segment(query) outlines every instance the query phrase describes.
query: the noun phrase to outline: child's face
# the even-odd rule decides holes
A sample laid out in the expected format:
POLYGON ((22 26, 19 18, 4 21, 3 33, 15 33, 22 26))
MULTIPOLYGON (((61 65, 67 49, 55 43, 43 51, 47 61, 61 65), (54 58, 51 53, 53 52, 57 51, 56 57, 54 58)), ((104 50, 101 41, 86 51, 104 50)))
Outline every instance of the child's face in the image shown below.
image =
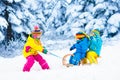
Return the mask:
POLYGON ((35 34, 32 34, 34 39, 40 39, 41 34, 37 33, 33 33, 35 34))

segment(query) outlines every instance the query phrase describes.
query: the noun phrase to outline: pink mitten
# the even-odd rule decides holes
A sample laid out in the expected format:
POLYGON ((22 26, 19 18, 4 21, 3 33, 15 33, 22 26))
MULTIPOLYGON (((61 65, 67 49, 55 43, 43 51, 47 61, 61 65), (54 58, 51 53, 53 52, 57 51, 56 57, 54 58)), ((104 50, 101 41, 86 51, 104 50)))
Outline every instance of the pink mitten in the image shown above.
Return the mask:
POLYGON ((30 46, 26 46, 26 52, 29 52, 31 48, 30 46))

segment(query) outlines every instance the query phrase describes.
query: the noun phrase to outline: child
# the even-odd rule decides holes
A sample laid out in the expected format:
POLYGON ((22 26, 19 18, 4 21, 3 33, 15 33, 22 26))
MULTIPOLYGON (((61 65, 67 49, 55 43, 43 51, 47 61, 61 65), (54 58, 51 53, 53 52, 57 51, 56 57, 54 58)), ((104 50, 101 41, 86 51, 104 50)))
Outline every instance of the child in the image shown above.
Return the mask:
POLYGON ((87 53, 87 56, 86 57, 90 63, 90 64, 94 63, 97 64, 97 62, 98 64, 97 59, 100 55, 100 53, 102 45, 102 40, 100 36, 100 33, 98 29, 94 29, 91 33, 90 39, 90 43, 89 50, 87 53))
POLYGON ((75 65, 79 65, 79 62, 81 62, 81 59, 85 58, 87 49, 88 49, 89 44, 89 40, 87 36, 84 32, 80 32, 76 33, 76 36, 75 36, 77 40, 75 44, 73 44, 73 45, 70 49, 70 51, 76 48, 76 52, 73 54, 74 55, 70 57, 69 64, 75 65))
POLYGON ((48 50, 47 52, 47 48, 46 50, 42 45, 40 41, 40 37, 42 33, 42 31, 38 28, 40 27, 36 26, 34 27, 34 31, 32 31, 32 32, 29 36, 26 43, 25 43, 23 51, 23 54, 27 61, 24 66, 23 68, 23 72, 27 71, 28 72, 29 72, 35 61, 35 60, 39 63, 43 70, 45 69, 49 69, 49 65, 48 64, 38 52, 39 51, 40 52, 44 52, 42 53, 47 54, 48 50))

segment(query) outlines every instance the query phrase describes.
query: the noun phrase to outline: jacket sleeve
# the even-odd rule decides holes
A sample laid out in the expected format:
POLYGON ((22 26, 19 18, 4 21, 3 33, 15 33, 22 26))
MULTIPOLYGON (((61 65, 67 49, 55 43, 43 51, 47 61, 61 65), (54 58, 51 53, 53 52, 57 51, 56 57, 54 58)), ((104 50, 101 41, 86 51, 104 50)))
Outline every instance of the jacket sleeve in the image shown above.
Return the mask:
POLYGON ((75 45, 75 43, 70 49, 70 51, 76 48, 75 45))
POLYGON ((44 48, 43 49, 42 45, 33 45, 33 48, 38 51, 42 52, 44 48))
POLYGON ((97 52, 98 56, 100 56, 100 52, 102 47, 102 40, 103 39, 99 38, 97 48, 97 52))

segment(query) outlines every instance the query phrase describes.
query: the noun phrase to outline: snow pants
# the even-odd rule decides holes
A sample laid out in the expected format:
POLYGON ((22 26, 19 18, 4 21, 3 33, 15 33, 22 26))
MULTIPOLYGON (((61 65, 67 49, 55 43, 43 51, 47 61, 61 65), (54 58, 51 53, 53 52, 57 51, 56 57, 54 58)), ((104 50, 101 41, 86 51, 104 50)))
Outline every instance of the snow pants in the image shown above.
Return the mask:
POLYGON ((27 62, 25 64, 23 68, 23 72, 27 71, 28 72, 29 72, 35 61, 36 60, 44 71, 44 69, 49 69, 49 67, 48 63, 44 60, 40 54, 36 54, 38 55, 31 55, 26 58, 27 62))
POLYGON ((82 54, 78 53, 74 53, 74 55, 70 57, 69 64, 78 65, 79 65, 80 60, 81 62, 82 54))
POLYGON ((87 58, 90 64, 94 63, 97 64, 99 62, 97 61, 98 55, 97 56, 96 52, 92 51, 88 51, 87 54, 86 58, 87 58))

